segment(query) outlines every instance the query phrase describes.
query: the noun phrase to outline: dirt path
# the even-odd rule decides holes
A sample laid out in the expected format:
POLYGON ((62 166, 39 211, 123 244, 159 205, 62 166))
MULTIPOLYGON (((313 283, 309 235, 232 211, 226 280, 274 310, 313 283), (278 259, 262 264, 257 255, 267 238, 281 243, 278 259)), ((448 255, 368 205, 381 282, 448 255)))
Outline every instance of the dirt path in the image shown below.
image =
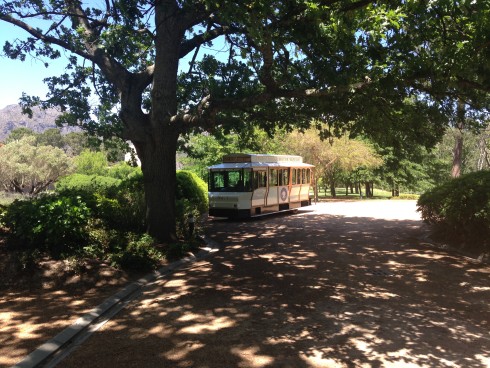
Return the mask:
POLYGON ((427 245, 420 241, 428 233, 414 212, 414 202, 367 202, 327 203, 294 215, 278 216, 243 222, 217 221, 210 223, 209 231, 213 238, 225 245, 225 249, 213 257, 195 264, 153 284, 142 296, 95 334, 61 364, 66 367, 283 367, 490 367, 490 268, 427 245))

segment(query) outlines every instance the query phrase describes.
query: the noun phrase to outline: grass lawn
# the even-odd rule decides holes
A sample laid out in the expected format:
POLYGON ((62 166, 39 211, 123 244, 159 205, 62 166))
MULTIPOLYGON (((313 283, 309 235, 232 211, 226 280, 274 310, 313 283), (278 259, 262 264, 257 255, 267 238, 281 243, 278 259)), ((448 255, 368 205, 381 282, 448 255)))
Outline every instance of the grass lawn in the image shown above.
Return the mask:
MULTIPOLYGON (((363 189, 363 195, 362 199, 413 199, 418 199, 419 195, 415 194, 404 193, 400 193, 400 197, 392 197, 391 191, 387 191, 380 189, 374 188, 374 196, 369 198, 365 198, 365 192, 363 189)), ((346 190, 345 186, 340 188, 336 188, 336 200, 357 200, 361 199, 359 194, 354 193, 350 193, 350 189, 346 196, 346 190)), ((334 199, 331 195, 329 190, 327 190, 326 196, 324 191, 319 189, 318 192, 318 196, 319 200, 323 200, 334 199)), ((310 195, 312 196, 315 194, 311 190, 310 195)))

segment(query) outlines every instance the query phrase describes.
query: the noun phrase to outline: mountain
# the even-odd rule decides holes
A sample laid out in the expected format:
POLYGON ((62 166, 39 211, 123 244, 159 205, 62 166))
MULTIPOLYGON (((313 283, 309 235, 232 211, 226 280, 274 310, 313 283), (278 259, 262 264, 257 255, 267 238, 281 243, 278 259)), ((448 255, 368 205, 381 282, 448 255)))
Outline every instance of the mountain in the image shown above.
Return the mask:
MULTIPOLYGON (((42 110, 37 107, 33 108, 33 116, 31 120, 27 115, 22 114, 21 106, 13 104, 15 105, 9 105, 2 109, 0 109, 0 142, 4 141, 8 136, 12 130, 22 127, 28 128, 38 133, 40 133, 48 129, 57 128, 55 120, 59 113, 58 111, 54 109, 42 110)), ((62 133, 64 133, 77 130, 73 128, 62 128, 62 133)))

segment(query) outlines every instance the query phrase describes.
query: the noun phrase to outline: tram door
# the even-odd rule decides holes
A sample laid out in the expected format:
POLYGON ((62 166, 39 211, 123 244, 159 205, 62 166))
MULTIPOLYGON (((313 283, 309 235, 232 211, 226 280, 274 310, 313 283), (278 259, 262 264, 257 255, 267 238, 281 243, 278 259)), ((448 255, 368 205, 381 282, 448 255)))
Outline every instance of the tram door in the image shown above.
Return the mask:
POLYGON ((267 206, 276 205, 280 205, 280 208, 285 204, 289 203, 289 186, 290 168, 281 168, 275 169, 269 168, 269 183, 267 196, 266 203, 267 206))
POLYGON ((253 171, 253 188, 252 203, 252 207, 261 207, 266 205, 266 201, 265 201, 267 193, 267 173, 266 169, 262 169, 264 170, 253 171))

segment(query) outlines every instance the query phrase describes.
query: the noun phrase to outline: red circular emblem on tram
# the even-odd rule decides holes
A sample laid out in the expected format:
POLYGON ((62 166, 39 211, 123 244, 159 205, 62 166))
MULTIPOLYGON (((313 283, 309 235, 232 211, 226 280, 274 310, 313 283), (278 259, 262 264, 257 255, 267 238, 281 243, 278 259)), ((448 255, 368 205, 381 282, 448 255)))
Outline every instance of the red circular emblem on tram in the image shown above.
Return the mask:
POLYGON ((287 194, 287 190, 286 188, 282 188, 280 192, 280 197, 282 201, 286 201, 288 193, 287 194))

